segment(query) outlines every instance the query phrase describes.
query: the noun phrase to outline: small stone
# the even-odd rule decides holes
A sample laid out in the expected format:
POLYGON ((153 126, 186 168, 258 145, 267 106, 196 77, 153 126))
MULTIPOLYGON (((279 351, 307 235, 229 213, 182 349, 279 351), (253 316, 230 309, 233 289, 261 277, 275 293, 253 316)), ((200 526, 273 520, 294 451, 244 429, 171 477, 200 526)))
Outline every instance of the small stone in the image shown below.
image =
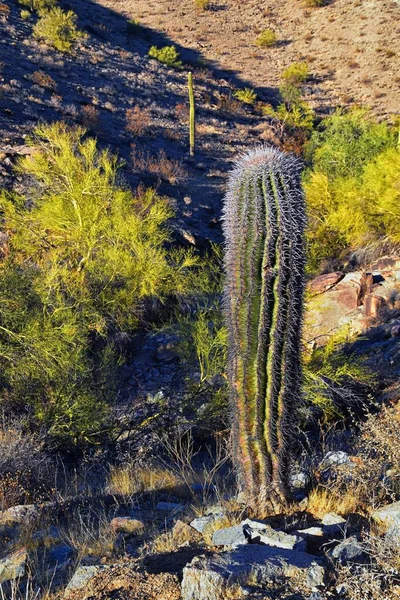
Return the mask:
POLYGON ((327 513, 322 519, 321 523, 323 527, 323 531, 325 535, 330 536, 338 535, 339 534, 343 534, 347 522, 346 519, 335 513, 327 513))
POLYGON ((331 451, 326 454, 320 464, 320 468, 325 469, 333 466, 352 465, 352 463, 347 453, 343 451, 331 451))
POLYGON ((177 520, 172 530, 172 534, 174 539, 179 541, 183 543, 184 542, 198 542, 202 537, 200 533, 195 529, 186 523, 180 520, 177 520))
POLYGON ((307 585, 311 588, 315 588, 324 587, 325 583, 325 569, 320 565, 314 562, 310 567, 307 572, 306 579, 307 585))
POLYGON ((27 523, 33 521, 39 517, 39 511, 35 505, 16 505, 4 511, 0 512, 0 523, 27 523))
POLYGON ((322 528, 315 526, 317 527, 312 527, 305 529, 299 530, 295 533, 297 533, 302 536, 311 537, 322 537, 324 536, 324 532, 322 528))
POLYGON ((391 337, 400 337, 400 324, 396 324, 392 326, 390 331, 391 335, 391 337))
POLYGON ((299 471, 301 472, 294 473, 290 476, 289 481, 290 486, 295 489, 303 489, 308 486, 309 481, 309 477, 307 473, 303 471, 299 471))
POLYGON ((139 534, 143 532, 145 525, 143 522, 137 519, 129 517, 115 517, 110 523, 110 529, 115 533, 120 533, 130 535, 139 534))
POLYGON ((94 566, 87 566, 79 567, 75 572, 67 587, 66 586, 64 597, 67 598, 71 593, 76 591, 85 589, 87 587, 90 580, 95 577, 102 567, 96 565, 94 566))
POLYGON ((27 557, 27 552, 25 548, 22 548, 8 555, 4 558, 0 560, 0 584, 6 581, 13 580, 18 578, 24 576, 27 557))
POLYGON ((338 560, 342 565, 346 565, 350 563, 357 564, 364 564, 366 561, 366 557, 363 546, 358 542, 357 538, 351 537, 346 539, 335 547, 332 552, 332 557, 338 560))
POLYGON ((248 544, 248 540, 243 530, 242 524, 226 528, 215 531, 212 537, 212 544, 215 546, 228 546, 234 548, 244 544, 248 544))
POLYGON ((194 520, 190 522, 190 526, 200 533, 203 534, 206 528, 218 518, 218 516, 214 515, 208 515, 206 516, 198 517, 194 519, 194 520))

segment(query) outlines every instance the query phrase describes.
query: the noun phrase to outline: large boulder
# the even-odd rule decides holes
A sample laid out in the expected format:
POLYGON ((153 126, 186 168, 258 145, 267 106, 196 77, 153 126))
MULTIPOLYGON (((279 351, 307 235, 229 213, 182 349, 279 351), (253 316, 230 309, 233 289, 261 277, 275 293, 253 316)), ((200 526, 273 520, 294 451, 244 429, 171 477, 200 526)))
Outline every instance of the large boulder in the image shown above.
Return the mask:
MULTIPOLYGON (((251 544, 241 546, 233 551, 214 555, 210 557, 200 556, 193 559, 191 563, 184 568, 182 584, 182 600, 225 600, 235 592, 239 598, 241 592, 246 593, 245 587, 251 582, 261 584, 280 576, 300 578, 305 587, 315 586, 315 566, 320 563, 315 557, 304 552, 274 548, 267 546, 251 544)), ((320 571, 318 580, 320 583, 322 574, 320 571)))
POLYGON ((396 528, 400 529, 400 501, 385 506, 378 509, 371 513, 372 518, 379 524, 382 525, 388 529, 392 529, 396 528))

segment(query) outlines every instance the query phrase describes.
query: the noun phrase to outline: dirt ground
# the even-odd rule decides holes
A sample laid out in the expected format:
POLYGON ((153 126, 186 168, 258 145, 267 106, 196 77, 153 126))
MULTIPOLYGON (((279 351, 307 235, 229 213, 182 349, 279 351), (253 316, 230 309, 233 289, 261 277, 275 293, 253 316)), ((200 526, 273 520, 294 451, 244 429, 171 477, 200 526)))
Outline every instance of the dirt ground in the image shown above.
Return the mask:
POLYGON ((400 0, 333 0, 323 7, 310 9, 305 6, 304 0, 215 0, 210 10, 196 9, 194 0, 99 0, 100 3, 161 32, 174 43, 202 54, 203 59, 230 74, 233 80, 237 77, 248 82, 265 99, 275 97, 281 71, 295 61, 307 61, 314 78, 308 89, 308 100, 326 112, 335 105, 357 103, 370 106, 378 116, 386 116, 398 113, 400 104, 400 0), (255 42, 258 33, 267 28, 274 29, 280 42, 273 48, 258 48, 255 42))

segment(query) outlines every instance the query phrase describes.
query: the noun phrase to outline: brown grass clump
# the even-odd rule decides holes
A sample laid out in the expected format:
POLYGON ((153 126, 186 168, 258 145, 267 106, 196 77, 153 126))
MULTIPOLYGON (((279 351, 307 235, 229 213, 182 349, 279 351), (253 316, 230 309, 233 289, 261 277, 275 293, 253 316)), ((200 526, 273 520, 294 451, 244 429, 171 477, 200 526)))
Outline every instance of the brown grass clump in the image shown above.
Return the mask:
POLYGON ((48 89, 52 91, 56 90, 57 86, 56 82, 54 80, 51 76, 40 70, 36 71, 32 74, 32 80, 33 82, 41 87, 48 89))
POLYGON ((130 134, 135 137, 141 137, 147 134, 151 126, 151 119, 149 111, 146 109, 142 109, 137 105, 126 111, 126 131, 130 134))
POLYGON ((148 152, 138 150, 135 144, 131 144, 131 155, 132 165, 135 170, 146 172, 162 180, 168 181, 172 185, 182 183, 186 180, 187 174, 180 161, 168 158, 166 154, 165 150, 161 149, 156 156, 152 155, 148 152))
POLYGON ((168 490, 172 493, 177 489, 181 488, 183 483, 177 474, 165 468, 158 467, 138 468, 133 464, 119 466, 111 466, 108 484, 108 488, 111 494, 127 497, 146 491, 168 490))
POLYGON ((80 115, 80 119, 85 128, 92 130, 96 130, 99 126, 99 111, 92 105, 85 105, 81 107, 80 115))

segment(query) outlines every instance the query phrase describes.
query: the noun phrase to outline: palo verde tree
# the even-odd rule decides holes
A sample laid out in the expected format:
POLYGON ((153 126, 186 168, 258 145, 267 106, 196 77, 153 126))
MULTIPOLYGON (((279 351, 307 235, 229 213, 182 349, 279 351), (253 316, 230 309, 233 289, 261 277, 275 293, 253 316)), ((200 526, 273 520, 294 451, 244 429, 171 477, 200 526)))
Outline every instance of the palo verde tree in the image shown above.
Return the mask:
POLYGON ((290 497, 288 478, 291 443, 296 419, 296 410, 301 392, 301 364, 300 353, 303 300, 305 256, 304 240, 305 218, 305 205, 300 180, 301 171, 298 160, 271 148, 261 148, 249 152, 241 159, 231 175, 224 208, 224 232, 226 243, 225 266, 226 271, 225 306, 228 330, 229 374, 233 419, 233 444, 240 483, 247 496, 248 503, 256 513, 262 514, 270 500, 275 504, 285 503, 290 497))

